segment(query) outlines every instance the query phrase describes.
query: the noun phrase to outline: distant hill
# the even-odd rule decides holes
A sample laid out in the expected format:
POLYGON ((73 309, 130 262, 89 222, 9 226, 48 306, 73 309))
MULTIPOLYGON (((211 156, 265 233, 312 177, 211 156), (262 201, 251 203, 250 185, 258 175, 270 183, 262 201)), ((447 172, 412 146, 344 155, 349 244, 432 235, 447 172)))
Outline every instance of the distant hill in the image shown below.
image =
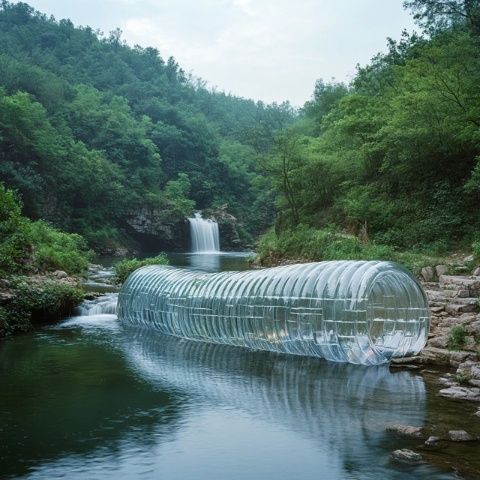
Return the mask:
POLYGON ((75 27, 70 20, 56 20, 36 11, 25 3, 14 4, 3 1, 0 5, 0 179, 22 195, 25 213, 32 218, 42 218, 65 230, 82 233, 97 250, 108 250, 129 241, 139 220, 156 223, 148 232, 154 232, 160 248, 171 247, 175 242, 176 228, 194 209, 215 208, 227 203, 229 212, 239 219, 242 239, 249 242, 273 223, 275 195, 268 180, 257 170, 257 156, 270 151, 275 133, 293 122, 295 113, 289 104, 267 105, 208 89, 203 82, 186 74, 173 58, 163 59, 155 48, 128 47, 117 30, 104 37, 88 27, 75 27))

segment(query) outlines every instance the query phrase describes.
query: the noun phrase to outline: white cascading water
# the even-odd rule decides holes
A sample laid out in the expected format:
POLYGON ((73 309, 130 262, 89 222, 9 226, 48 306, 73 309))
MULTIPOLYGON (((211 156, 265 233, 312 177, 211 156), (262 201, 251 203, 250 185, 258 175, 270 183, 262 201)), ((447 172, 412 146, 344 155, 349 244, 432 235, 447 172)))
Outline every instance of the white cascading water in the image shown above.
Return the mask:
POLYGON ((192 249, 193 253, 217 253, 220 251, 219 238, 219 232, 218 223, 210 219, 204 220, 200 212, 196 212, 194 218, 189 218, 192 249))
POLYGON ((116 310, 118 298, 118 293, 110 293, 92 300, 86 300, 81 303, 75 310, 75 314, 79 316, 87 316, 110 315, 116 315, 116 310))

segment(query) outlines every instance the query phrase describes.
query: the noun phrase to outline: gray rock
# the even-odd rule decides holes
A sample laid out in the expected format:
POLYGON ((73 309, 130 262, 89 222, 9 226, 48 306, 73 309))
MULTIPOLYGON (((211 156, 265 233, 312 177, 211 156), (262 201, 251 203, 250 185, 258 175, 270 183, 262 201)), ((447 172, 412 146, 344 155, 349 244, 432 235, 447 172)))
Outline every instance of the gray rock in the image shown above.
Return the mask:
POLYGON ((400 462, 409 463, 418 463, 422 461, 422 456, 419 454, 409 449, 400 449, 393 452, 392 453, 392 458, 400 462))
POLYGON ((438 380, 439 383, 447 387, 457 386, 458 384, 459 383, 455 381, 447 378, 441 377, 438 380))
POLYGON ((459 375, 476 380, 480 380, 480 362, 476 362, 471 360, 467 360, 459 365, 456 373, 459 375))
POLYGON ((441 335, 432 338, 428 341, 429 346, 435 347, 443 349, 447 348, 450 338, 449 336, 445 335, 441 335))
POLYGON ((445 289, 467 290, 470 292, 470 296, 477 296, 480 292, 480 277, 472 277, 456 275, 440 275, 439 280, 440 286, 445 289))
POLYGON ((431 436, 425 441, 425 445, 428 446, 435 446, 439 443, 440 439, 440 438, 435 436, 431 436))
POLYGON ((65 272, 60 270, 57 270, 53 272, 53 276, 54 276, 59 279, 67 278, 68 276, 69 275, 65 272))
POLYGON ((470 369, 470 374, 471 378, 476 380, 480 380, 480 362, 476 362, 478 363, 473 364, 470 369))
POLYGON ((450 355, 450 365, 454 367, 458 367, 461 363, 466 361, 469 360, 476 360, 477 358, 476 354, 471 352, 465 351, 452 351, 450 355))
POLYGON ((448 266, 446 265, 437 265, 435 268, 435 272, 437 276, 438 277, 439 277, 446 274, 448 270, 448 266))
POLYGON ((421 363, 421 360, 419 356, 414 356, 416 357, 405 357, 393 358, 391 361, 390 366, 412 365, 419 363, 421 363))
POLYGON ((432 268, 434 267, 423 267, 421 270, 421 275, 423 279, 427 282, 431 282, 434 279, 435 275, 435 270, 432 268))
MULTIPOLYGON (((463 313, 467 313, 476 311, 476 298, 474 302, 471 298, 467 298, 465 303, 459 303, 457 300, 457 303, 450 303, 445 306, 445 311, 452 315, 457 315, 463 313)), ((461 299, 456 299, 459 300, 461 299)))
POLYGON ((460 400, 465 400, 477 402, 480 402, 480 388, 471 387, 473 388, 458 386, 452 386, 445 389, 440 390, 439 395, 448 398, 460 400))
POLYGON ((475 268, 473 272, 472 273, 473 276, 480 276, 480 266, 476 268, 475 268))
POLYGON ((480 408, 475 414, 476 416, 480 417, 480 408))
POLYGON ((420 427, 407 425, 397 424, 391 424, 386 427, 386 431, 393 433, 411 437, 422 437, 422 428, 420 427))
POLYGON ((452 430, 448 432, 449 436, 452 441, 460 442, 471 441, 475 439, 465 431, 463 430, 452 430))
POLYGON ((471 323, 465 327, 467 332, 474 335, 480 335, 480 319, 471 323))

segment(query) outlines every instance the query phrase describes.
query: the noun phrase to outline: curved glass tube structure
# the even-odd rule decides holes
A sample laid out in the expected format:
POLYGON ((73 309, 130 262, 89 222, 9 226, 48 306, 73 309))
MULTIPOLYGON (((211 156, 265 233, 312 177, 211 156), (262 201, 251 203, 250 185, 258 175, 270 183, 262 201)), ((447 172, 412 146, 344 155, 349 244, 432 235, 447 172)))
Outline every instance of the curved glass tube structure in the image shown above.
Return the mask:
POLYGON ((163 266, 149 266, 137 270, 130 275, 120 291, 117 314, 120 320, 130 324, 147 326, 168 334, 188 339, 247 347, 253 349, 320 357, 333 361, 371 365, 385 363, 392 358, 418 353, 426 343, 430 317, 426 297, 420 285, 410 273, 395 263, 372 261, 331 261, 240 272, 203 273, 163 266))

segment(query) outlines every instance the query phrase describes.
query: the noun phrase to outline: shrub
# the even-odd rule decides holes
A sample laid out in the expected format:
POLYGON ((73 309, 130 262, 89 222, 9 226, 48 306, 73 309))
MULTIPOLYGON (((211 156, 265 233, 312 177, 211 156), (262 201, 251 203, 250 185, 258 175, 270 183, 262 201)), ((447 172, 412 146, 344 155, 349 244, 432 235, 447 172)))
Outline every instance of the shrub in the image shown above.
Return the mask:
POLYGON ((30 330, 32 322, 55 320, 70 313, 76 304, 84 298, 84 292, 75 286, 54 280, 41 279, 22 276, 11 277, 9 290, 12 294, 12 298, 0 307, 0 337, 17 332, 30 330))
POLYGON ((42 221, 32 222, 21 215, 21 202, 14 193, 0 184, 0 274, 4 275, 36 273, 60 269, 70 274, 78 274, 86 270, 89 261, 92 254, 87 247, 86 243, 80 235, 62 232, 42 221))
POLYGON ((479 262, 480 262, 480 240, 476 241, 475 241, 472 246, 474 258, 479 262))
POLYGON ((29 238, 33 246, 34 251, 33 262, 35 269, 39 271, 63 270, 70 274, 81 273, 87 269, 92 253, 88 248, 84 238, 77 234, 70 234, 62 232, 50 226, 43 221, 31 222, 28 228, 29 238))
POLYGON ((13 191, 6 189, 0 182, 0 273, 16 272, 25 271, 30 255, 30 244, 26 230, 28 222, 21 214, 21 205, 18 198, 13 191))
POLYGON ((263 265, 277 264, 286 260, 307 261, 340 260, 385 260, 396 261, 404 265, 418 275, 423 266, 433 266, 443 262, 440 258, 414 252, 397 252, 392 246, 370 242, 362 242, 359 238, 352 235, 345 234, 333 229, 316 229, 301 225, 295 229, 285 230, 278 234, 272 230, 260 238, 257 251, 258 255, 257 260, 263 265))
POLYGON ((466 332, 463 326, 457 325, 451 329, 450 336, 448 343, 448 348, 451 350, 460 350, 464 347, 466 340, 466 332))
POLYGON ((169 263, 166 255, 162 253, 155 257, 140 259, 135 258, 131 259, 125 259, 118 262, 114 265, 115 273, 115 279, 117 283, 123 283, 132 272, 137 269, 144 266, 153 265, 166 265, 169 263))

